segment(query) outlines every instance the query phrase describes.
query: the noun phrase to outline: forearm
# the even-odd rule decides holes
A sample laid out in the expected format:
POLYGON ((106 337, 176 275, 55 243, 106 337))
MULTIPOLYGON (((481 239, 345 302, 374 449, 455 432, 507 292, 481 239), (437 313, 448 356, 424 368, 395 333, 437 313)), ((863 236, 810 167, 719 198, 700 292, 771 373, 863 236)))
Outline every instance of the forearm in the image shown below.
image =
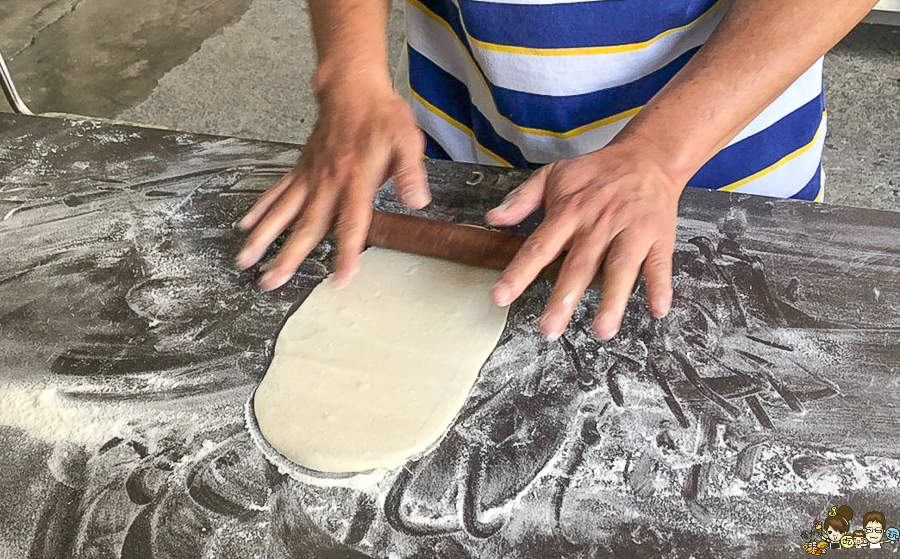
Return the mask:
POLYGON ((327 88, 340 83, 362 79, 368 81, 372 79, 390 85, 390 79, 386 40, 386 32, 390 0, 308 0, 318 59, 317 69, 314 78, 314 88, 319 95, 327 88))
POLYGON ((666 171, 676 184, 685 184, 701 166, 719 151, 806 70, 859 22, 875 4, 876 0, 734 0, 716 31, 692 59, 639 113, 618 136, 616 141, 636 140, 650 144, 657 153, 666 171))

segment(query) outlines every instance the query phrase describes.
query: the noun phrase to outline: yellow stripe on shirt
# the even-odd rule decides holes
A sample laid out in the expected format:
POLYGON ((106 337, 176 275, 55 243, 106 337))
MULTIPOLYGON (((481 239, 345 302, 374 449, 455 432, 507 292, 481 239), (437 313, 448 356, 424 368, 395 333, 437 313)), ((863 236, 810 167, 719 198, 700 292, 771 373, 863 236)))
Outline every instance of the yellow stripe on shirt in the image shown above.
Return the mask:
POLYGON ((498 162, 501 166, 511 168, 514 166, 505 159, 482 145, 478 140, 473 130, 458 121, 425 99, 415 91, 410 91, 411 96, 423 106, 427 110, 461 131, 471 137, 477 148, 485 154, 498 162))
MULTIPOLYGON (((602 54, 613 54, 638 50, 646 48, 675 33, 689 30, 714 14, 728 1, 720 0, 694 20, 684 25, 667 30, 650 39, 635 43, 615 45, 584 47, 567 47, 545 48, 524 47, 486 42, 475 38, 465 31, 468 40, 483 49, 508 53, 536 56, 578 56, 602 54)), ((417 0, 408 0, 414 4, 417 0)))
MULTIPOLYGON (((643 106, 638 106, 580 126, 563 132, 523 126, 516 123, 498 111, 498 116, 508 122, 510 126, 521 133, 565 139, 570 139, 604 126, 632 117, 638 113, 643 106)), ((449 23, 430 10, 418 0, 406 0, 412 5, 419 9, 427 17, 444 28, 457 42, 471 64, 477 76, 483 83, 487 91, 491 92, 491 86, 478 65, 449 23)))
POLYGON ((811 150, 815 145, 821 136, 825 128, 825 118, 827 113, 823 111, 822 120, 812 140, 807 144, 788 154, 773 164, 745 178, 717 189, 721 191, 733 191, 770 173, 811 150))

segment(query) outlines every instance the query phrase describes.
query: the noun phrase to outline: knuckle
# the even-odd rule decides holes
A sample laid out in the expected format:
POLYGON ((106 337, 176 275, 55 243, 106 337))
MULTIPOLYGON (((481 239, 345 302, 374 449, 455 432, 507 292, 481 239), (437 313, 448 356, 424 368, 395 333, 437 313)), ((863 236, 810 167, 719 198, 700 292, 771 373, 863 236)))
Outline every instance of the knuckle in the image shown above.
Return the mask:
POLYGON ((393 178, 393 185, 396 193, 402 197, 412 194, 413 190, 413 181, 410 179, 408 174, 396 174, 393 178))
POLYGON ((645 262, 645 268, 653 274, 666 274, 670 272, 671 268, 671 259, 664 254, 660 253, 651 253, 647 258, 645 262))
POLYGON ((593 260, 582 255, 578 254, 571 254, 568 258, 569 261, 567 265, 568 271, 575 276, 584 276, 596 272, 596 266, 593 260))
POLYGON ((292 231, 291 240, 298 241, 307 239, 316 235, 321 228, 321 220, 313 216, 307 216, 294 224, 292 231))
POLYGON ((331 160, 328 166, 332 168, 333 172, 346 171, 355 168, 355 163, 358 163, 358 157, 357 152, 362 151, 357 148, 352 147, 348 149, 341 149, 331 156, 331 160))
POLYGON ((352 218, 339 218, 337 228, 344 237, 356 237, 362 234, 365 228, 360 220, 352 218))
POLYGON ((305 221, 299 221, 294 224, 293 225, 290 230, 291 231, 290 236, 288 240, 295 243, 309 235, 311 229, 310 225, 308 221, 304 220, 305 221))
POLYGON ((563 198, 560 203, 561 212, 570 216, 575 215, 581 215, 587 212, 591 207, 591 203, 590 196, 586 193, 582 192, 578 192, 569 195, 563 198))
POLYGON ((395 181, 404 182, 408 182, 408 180, 414 173, 414 169, 410 165, 406 164, 400 164, 395 167, 394 173, 394 177, 395 181))
POLYGON ((625 250, 618 250, 606 256, 605 263, 608 270, 616 270, 621 271, 636 267, 635 262, 635 258, 625 250))
POLYGON ((594 224, 594 233, 599 236, 610 230, 612 226, 614 215, 606 207, 598 212, 594 224))
POLYGON ((605 206, 606 213, 608 213, 611 219, 628 219, 627 202, 619 198, 612 198, 605 206))
POLYGON ((344 182, 351 184, 357 184, 363 180, 363 173, 358 167, 354 166, 344 170, 343 175, 344 182))
POLYGON ((335 156, 333 160, 333 166, 336 173, 346 173, 356 168, 355 162, 356 164, 359 158, 355 155, 347 152, 343 152, 335 156))
POLYGON ((395 175, 392 179, 392 183, 395 194, 401 198, 406 198, 404 197, 411 193, 412 189, 409 183, 409 181, 405 181, 402 177, 395 175))
POLYGON ((323 184, 329 183, 338 179, 338 170, 339 168, 336 163, 328 163, 330 164, 323 165, 319 167, 313 172, 316 179, 317 187, 319 187, 323 184))
POLYGON ((545 242, 541 239, 532 237, 524 246, 526 256, 537 258, 544 258, 548 256, 549 248, 545 242))

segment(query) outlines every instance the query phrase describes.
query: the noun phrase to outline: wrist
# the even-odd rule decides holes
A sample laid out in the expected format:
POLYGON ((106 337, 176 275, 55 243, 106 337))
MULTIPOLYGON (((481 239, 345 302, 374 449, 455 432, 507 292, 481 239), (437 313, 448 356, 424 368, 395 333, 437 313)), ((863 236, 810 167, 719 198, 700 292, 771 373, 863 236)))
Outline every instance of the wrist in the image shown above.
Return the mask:
POLYGON ((654 182, 680 195, 690 178, 697 171, 691 171, 685 166, 679 163, 672 153, 662 145, 638 131, 623 129, 609 144, 600 151, 613 150, 618 152, 616 157, 621 160, 631 161, 630 165, 645 172, 656 176, 654 182))
POLYGON ((386 61, 346 58, 322 60, 318 65, 313 76, 312 84, 314 93, 319 102, 344 93, 358 95, 362 90, 369 94, 385 90, 391 91, 393 86, 386 61))
POLYGON ((612 141, 643 146, 649 152, 653 153, 655 161, 674 182, 684 185, 713 157, 749 122, 727 122, 730 109, 697 110, 697 105, 724 104, 718 95, 707 97, 696 94, 679 92, 686 86, 672 87, 667 86, 630 120, 612 141))

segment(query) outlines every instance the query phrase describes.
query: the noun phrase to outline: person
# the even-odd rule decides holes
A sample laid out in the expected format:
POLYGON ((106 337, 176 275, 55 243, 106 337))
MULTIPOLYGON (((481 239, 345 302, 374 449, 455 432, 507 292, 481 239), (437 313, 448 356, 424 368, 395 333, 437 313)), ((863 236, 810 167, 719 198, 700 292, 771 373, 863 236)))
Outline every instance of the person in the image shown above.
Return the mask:
POLYGON ((864 530, 855 530, 852 535, 854 540, 855 548, 862 548, 868 546, 868 543, 866 538, 866 534, 864 530))
POLYGON ((836 509, 832 509, 833 514, 826 516, 823 526, 823 536, 828 543, 830 549, 842 549, 841 539, 846 535, 850 528, 849 522, 853 516, 853 510, 848 506, 844 505, 836 509))
POLYGON ((541 269, 566 250, 561 272, 540 320, 540 331, 551 340, 561 336, 585 288, 603 263, 603 292, 592 328, 605 341, 616 335, 636 280, 642 271, 651 314, 663 318, 672 304, 672 264, 678 201, 685 186, 812 200, 823 199, 821 160, 826 123, 822 87, 822 56, 871 10, 877 0, 646 0, 573 2, 569 0, 408 0, 407 11, 410 104, 392 87, 386 45, 386 24, 391 0, 308 0, 319 63, 312 81, 319 107, 318 121, 296 166, 263 195, 238 224, 250 234, 235 261, 242 270, 254 265, 283 231, 292 232, 259 281, 263 289, 274 289, 286 282, 334 223, 337 246, 335 281, 344 286, 354 274, 370 222, 375 191, 390 177, 396 194, 409 208, 422 209, 430 200, 422 156, 537 169, 485 218, 491 226, 512 226, 542 207, 544 219, 501 275, 491 293, 496 304, 507 305, 519 297, 541 269))
POLYGON ((865 514, 863 518, 863 525, 865 532, 866 538, 869 544, 869 549, 880 549, 882 546, 882 541, 884 536, 885 518, 881 512, 873 511, 865 514))

